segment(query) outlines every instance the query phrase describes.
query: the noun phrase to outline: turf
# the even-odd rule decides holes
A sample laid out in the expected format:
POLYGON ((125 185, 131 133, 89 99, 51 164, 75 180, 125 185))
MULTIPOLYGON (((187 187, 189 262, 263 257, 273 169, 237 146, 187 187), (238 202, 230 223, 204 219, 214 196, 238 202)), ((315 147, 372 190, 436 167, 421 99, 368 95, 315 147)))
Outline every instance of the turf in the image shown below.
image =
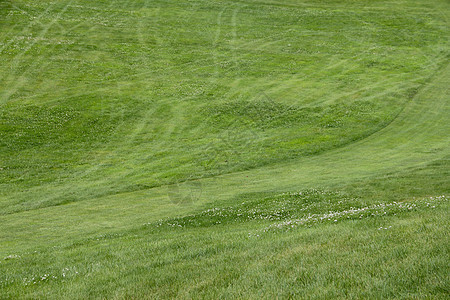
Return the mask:
POLYGON ((175 298, 311 298, 375 298, 448 297, 448 227, 449 159, 448 90, 450 75, 448 44, 449 3, 445 1, 180 1, 0 1, 0 229, 0 297, 5 298, 175 298))

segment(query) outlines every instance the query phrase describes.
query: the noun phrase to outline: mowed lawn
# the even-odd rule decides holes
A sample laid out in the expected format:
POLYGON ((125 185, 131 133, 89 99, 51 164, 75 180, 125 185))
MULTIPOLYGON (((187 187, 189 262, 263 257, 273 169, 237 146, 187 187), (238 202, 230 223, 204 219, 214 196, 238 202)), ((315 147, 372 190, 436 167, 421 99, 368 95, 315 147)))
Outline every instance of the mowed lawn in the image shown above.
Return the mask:
POLYGON ((450 4, 447 0, 415 1, 298 1, 149 1, 26 1, 0 0, 0 298, 119 298, 448 298, 450 293, 448 221, 450 114, 449 20, 450 4))

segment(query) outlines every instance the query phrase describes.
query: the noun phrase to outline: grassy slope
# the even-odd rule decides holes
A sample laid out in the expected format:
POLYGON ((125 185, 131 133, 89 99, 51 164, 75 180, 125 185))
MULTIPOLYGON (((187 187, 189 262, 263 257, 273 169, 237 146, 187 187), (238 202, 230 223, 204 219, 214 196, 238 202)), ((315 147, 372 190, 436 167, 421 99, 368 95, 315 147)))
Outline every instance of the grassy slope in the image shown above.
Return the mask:
MULTIPOLYGON (((341 196, 310 199, 315 203, 323 203, 318 213, 402 200, 431 195, 448 194, 448 97, 449 67, 443 64, 446 49, 440 37, 447 21, 437 14, 435 7, 409 1, 404 8, 384 1, 368 7, 356 5, 343 11, 348 3, 335 2, 333 9, 311 1, 300 7, 293 0, 282 9, 277 4, 229 6, 213 1, 210 14, 188 15, 192 18, 213 18, 210 41, 220 43, 222 34, 233 41, 214 57, 219 63, 240 37, 255 40, 243 19, 236 23, 237 14, 243 10, 251 17, 251 11, 274 10, 271 18, 291 16, 301 13, 311 16, 332 13, 327 19, 335 26, 345 17, 350 23, 363 20, 379 21, 386 32, 373 42, 365 36, 348 47, 355 53, 368 46, 388 44, 392 52, 384 66, 393 66, 387 72, 368 70, 352 64, 352 52, 339 53, 339 43, 333 43, 319 23, 301 22, 302 34, 312 33, 311 41, 321 40, 334 46, 321 57, 303 53, 300 58, 309 61, 288 80, 277 66, 290 60, 280 54, 279 38, 255 48, 259 51, 235 54, 236 74, 201 65, 205 74, 217 73, 214 83, 226 84, 226 100, 204 107, 211 95, 201 94, 185 104, 174 93, 157 100, 144 92, 156 88, 137 72, 117 77, 99 89, 79 92, 76 87, 87 85, 72 74, 60 80, 54 77, 53 69, 35 60, 20 78, 28 84, 33 76, 25 76, 37 66, 48 71, 51 80, 68 87, 54 90, 42 83, 29 85, 42 90, 38 97, 28 95, 16 77, 3 78, 9 88, 14 78, 22 94, 13 94, 10 88, 3 90, 2 125, 8 128, 2 159, 3 177, 0 255, 21 255, 1 262, 0 266, 4 271, 0 286, 8 298, 27 295, 137 297, 144 295, 256 297, 313 295, 320 297, 374 297, 447 295, 448 271, 445 261, 448 250, 446 215, 448 211, 447 201, 437 202, 438 211, 420 204, 416 212, 401 211, 382 217, 355 219, 334 224, 314 224, 306 231, 303 225, 292 231, 270 232, 260 239, 247 236, 281 220, 245 221, 233 214, 228 224, 215 225, 196 212, 213 207, 232 207, 246 211, 253 208, 238 204, 248 200, 266 208, 269 216, 279 212, 280 206, 270 204, 274 194, 311 188, 337 189, 358 199, 341 196), (211 157, 204 149, 231 125, 253 138, 237 156, 211 157), (171 228, 153 229, 161 217, 192 215, 193 220, 200 220, 201 226, 188 226, 180 232, 171 228), (68 113, 70 120, 29 131, 20 131, 29 120, 64 119, 68 113), (201 126, 187 114, 178 114, 181 109, 198 113, 203 110, 218 123, 201 126), (308 122, 310 131, 339 141, 315 140, 302 130, 306 125, 295 121, 306 114, 314 116, 308 122), (195 202, 182 205, 173 202, 167 194, 183 195, 199 189, 195 202), (411 26, 412 14, 419 30, 416 36, 404 36, 402 41, 388 40, 411 26), (189 179, 190 174, 206 176, 177 185, 179 192, 171 186, 149 187, 170 182, 170 178, 189 179), (378 18, 377 10, 388 7, 403 15, 398 18, 378 18), (280 149, 278 157, 269 147, 277 134, 293 138, 275 145, 280 149), (275 102, 257 99, 261 84, 275 102), (280 125, 270 111, 280 112, 289 124, 280 125), (298 90, 300 103, 293 103, 297 84, 312 85, 298 90), (247 56, 264 64, 245 68, 247 56), (349 118, 341 114, 334 104, 344 105, 350 112, 349 118), (200 152, 213 168, 193 160, 200 152), (169 175, 172 160, 185 166, 169 175), (149 151, 162 160, 142 159, 142 154, 149 151), (281 77, 275 80, 277 74, 251 73, 273 68, 281 77), (48 106, 46 99, 58 98, 59 106, 48 106), (192 158, 181 155, 186 147, 194 152, 192 158), (146 141, 151 136, 160 141, 158 147, 146 141), (45 164, 52 161, 57 162, 52 173, 45 164), (351 103, 368 104, 368 112, 351 103), (335 85, 343 73, 345 82, 341 87, 335 85), (340 121, 343 125, 327 127, 330 121, 340 121), (18 132, 25 132, 25 139, 13 138, 18 132), (361 121, 361 117, 366 128, 352 127, 361 121), (150 124, 154 111, 160 119, 150 124), (86 151, 88 158, 80 158, 79 151, 86 151), (379 112, 374 119, 366 115, 371 112, 379 112), (416 18, 429 18, 425 25, 416 18), (78 131, 77 125, 87 129, 85 133, 78 131), (133 109, 118 105, 127 102, 133 109), (10 127, 11 119, 20 127, 10 127), (122 134, 132 134, 125 142, 122 134), (202 131, 211 135, 203 140, 202 131), (320 92, 314 82, 325 88, 320 92), (161 148, 175 151, 160 153, 161 148), (47 139, 61 139, 52 144, 47 139), (314 74, 308 82, 307 72, 314 74), (72 137, 60 136, 67 131, 72 137), (119 158, 128 162, 118 165, 119 158), (342 200, 345 207, 335 206, 342 200), (158 130, 158 123, 167 125, 158 130), (24 174, 19 181, 15 174, 24 174), (243 95, 231 96, 241 90, 243 95), (38 145, 26 145, 36 140, 38 145), (146 181, 141 178, 157 176, 146 181), (380 226, 389 230, 377 231, 380 226)), ((102 13, 106 16, 126 15, 131 3, 117 2, 102 13)), ((134 12, 150 17, 154 11, 146 4, 135 2, 134 12)), ((246 134, 235 139, 218 138, 223 142, 219 149, 245 141, 246 134)), ((185 92, 194 81, 180 87, 162 87, 163 93, 185 92)), ((171 52, 173 68, 179 73, 180 59, 191 59, 171 52)), ((308 211, 295 210, 282 221, 296 220, 308 211)), ((173 6, 172 10, 182 15, 199 9, 173 6)), ((210 82, 206 90, 216 97, 223 92, 210 82)), ((90 45, 104 49, 101 35, 90 45)), ((24 64, 25 55, 15 55, 17 66, 24 64)), ((55 47, 39 53, 54 58, 55 47)), ((49 6, 53 13, 71 8, 49 6)), ((367 53, 357 57, 382 59, 367 53)), ((302 40, 300 47, 315 47, 302 40)), ((123 70, 123 66, 117 65, 109 70, 123 70)), ((15 25, 7 35, 22 27, 15 25)), ((146 34, 130 42, 132 46, 146 34)), ((102 64, 97 71, 109 69, 102 64)), ((193 80, 194 72, 184 78, 193 80)), ((446 4, 437 0, 435 6, 446 4)), ((271 29, 265 28, 265 38, 271 29)), ((85 50, 82 55, 94 54, 85 50)))
MULTIPOLYGON (((432 182, 437 182, 436 191, 425 191, 424 187, 416 194, 413 189, 416 182, 427 178, 415 178, 408 184, 408 188, 401 197, 421 196, 448 193, 448 126, 447 84, 449 76, 449 68, 445 67, 413 100, 396 120, 383 130, 362 141, 332 152, 280 165, 196 181, 201 184, 202 192, 193 207, 215 200, 226 200, 242 193, 263 191, 270 192, 296 191, 311 187, 337 188, 345 184, 363 182, 368 179, 405 173, 435 163, 443 168, 435 167, 438 176, 432 182)), ((102 200, 94 199, 49 208, 3 216, 1 220, 3 230, 2 235, 6 243, 5 248, 10 243, 13 249, 17 244, 34 245, 35 241, 54 241, 63 240, 72 234, 77 237, 125 226, 144 223, 165 216, 181 214, 194 208, 190 206, 179 206, 170 201, 167 196, 168 188, 165 186, 144 191, 110 196, 102 200)), ((185 188, 188 194, 190 185, 182 185, 181 189, 185 188)), ((382 200, 388 200, 384 194, 382 200)))
POLYGON ((52 4, 4 1, 9 12, 3 23, 2 44, 1 153, 1 213, 5 214, 145 189, 188 179, 213 176, 276 163, 333 149, 365 137, 387 125, 442 63, 446 58, 446 15, 432 5, 413 1, 402 7, 389 2, 379 2, 392 11, 378 14, 379 6, 372 4, 337 2, 332 5, 310 2, 305 6, 262 5, 257 2, 242 3, 213 1, 191 3, 130 1, 100 2, 95 7, 83 2, 56 2, 52 4))

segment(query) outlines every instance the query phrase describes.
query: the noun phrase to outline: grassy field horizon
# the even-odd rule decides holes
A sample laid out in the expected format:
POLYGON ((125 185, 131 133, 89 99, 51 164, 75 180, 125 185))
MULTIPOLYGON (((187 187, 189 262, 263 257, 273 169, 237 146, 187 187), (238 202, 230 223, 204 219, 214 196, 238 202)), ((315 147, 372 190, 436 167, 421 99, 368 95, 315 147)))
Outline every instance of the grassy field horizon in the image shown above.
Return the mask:
POLYGON ((0 10, 0 298, 356 298, 445 298, 449 296, 448 234, 449 158, 449 27, 450 4, 446 1, 296 1, 162 1, 98 1, 68 0, 38 2, 2 0, 0 10))

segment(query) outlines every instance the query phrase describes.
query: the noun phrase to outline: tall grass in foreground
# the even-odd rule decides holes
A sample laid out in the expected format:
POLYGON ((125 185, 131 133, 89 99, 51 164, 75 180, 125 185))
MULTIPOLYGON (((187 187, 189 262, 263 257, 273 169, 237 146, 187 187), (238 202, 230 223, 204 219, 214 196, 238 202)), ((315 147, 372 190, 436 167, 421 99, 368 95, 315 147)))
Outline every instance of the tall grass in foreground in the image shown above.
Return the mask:
POLYGON ((210 209, 193 215, 146 224, 140 228, 119 234, 97 236, 78 243, 4 257, 0 266, 4 271, 0 278, 3 297, 88 298, 173 298, 248 298, 301 297, 324 298, 334 297, 349 298, 399 298, 446 297, 448 284, 448 247, 447 230, 448 199, 444 196, 428 197, 412 201, 381 203, 377 205, 361 206, 361 200, 349 198, 340 194, 314 190, 244 201, 233 207, 210 209))

